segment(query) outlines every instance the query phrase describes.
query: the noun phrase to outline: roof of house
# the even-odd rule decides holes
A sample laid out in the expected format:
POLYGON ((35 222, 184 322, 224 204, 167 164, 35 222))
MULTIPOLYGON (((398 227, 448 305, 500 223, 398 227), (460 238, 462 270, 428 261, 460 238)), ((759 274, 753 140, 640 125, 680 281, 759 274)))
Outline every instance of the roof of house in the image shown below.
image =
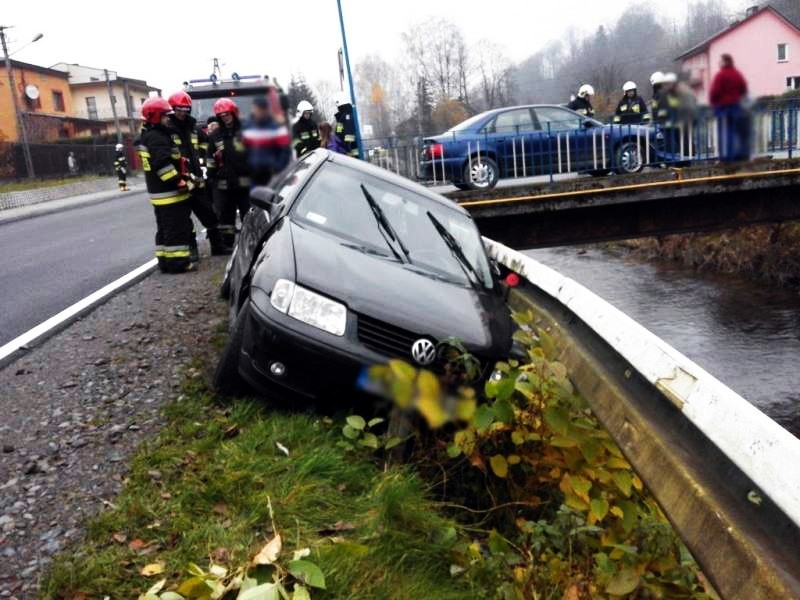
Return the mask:
MULTIPOLYGON (((151 90, 158 90, 158 88, 148 85, 146 81, 118 76, 114 79, 110 80, 112 84, 119 83, 126 83, 151 90)), ((105 80, 98 80, 96 81, 92 81, 77 83, 70 83, 70 87, 76 88, 96 86, 100 85, 102 86, 106 86, 105 80)))
POLYGON ((786 17, 778 10, 768 4, 766 4, 757 8, 742 19, 733 23, 724 29, 718 32, 707 39, 688 50, 676 58, 676 60, 681 60, 702 52, 706 50, 714 41, 765 12, 769 11, 788 24, 791 28, 800 33, 800 29, 790 20, 786 17))
MULTIPOLYGON (((68 74, 63 71, 40 66, 11 59, 11 63, 12 69, 18 69, 30 71, 64 79, 68 79, 68 74)), ((0 68, 5 69, 5 64, 0 60, 0 68)))
MULTIPOLYGON (((116 71, 108 71, 101 69, 75 63, 62 63, 51 66, 54 70, 57 65, 64 65, 58 71, 66 73, 71 77, 69 67, 78 67, 99 73, 106 72, 109 74, 109 79, 113 82, 119 82, 132 84, 147 88, 149 90, 158 90, 160 89, 148 85, 146 81, 127 77, 119 76, 116 71)), ((105 76, 102 79, 98 78, 94 80, 90 81, 75 83, 70 83, 71 87, 90 86, 100 84, 105 85, 105 76)))

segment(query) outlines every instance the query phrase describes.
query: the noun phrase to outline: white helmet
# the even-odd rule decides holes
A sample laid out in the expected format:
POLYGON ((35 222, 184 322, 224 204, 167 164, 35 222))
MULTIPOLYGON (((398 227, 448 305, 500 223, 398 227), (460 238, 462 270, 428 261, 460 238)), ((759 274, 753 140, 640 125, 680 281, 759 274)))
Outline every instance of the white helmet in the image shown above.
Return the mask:
POLYGON ((595 93, 594 89, 590 84, 584 84, 579 87, 578 92, 578 97, 585 98, 587 95, 592 97, 595 93))
POLYGON ((678 79, 676 73, 672 72, 669 72, 664 74, 663 79, 663 83, 676 83, 678 79))
POLYGON ((334 101, 337 108, 343 105, 351 104, 350 96, 347 92, 343 91, 338 91, 334 96, 334 101))
POLYGON ((306 100, 303 100, 298 103, 297 108, 297 114, 302 115, 303 113, 308 111, 313 112, 314 108, 310 102, 306 100))
POLYGON ((650 77, 650 84, 654 86, 664 83, 664 74, 660 71, 655 71, 650 77))
POLYGON ((118 151, 123 149, 123 144, 119 143, 117 143, 115 147, 115 150, 118 151))
POLYGON ((629 91, 634 91, 638 88, 637 87, 636 83, 632 81, 627 81, 623 86, 623 90, 626 94, 629 91))

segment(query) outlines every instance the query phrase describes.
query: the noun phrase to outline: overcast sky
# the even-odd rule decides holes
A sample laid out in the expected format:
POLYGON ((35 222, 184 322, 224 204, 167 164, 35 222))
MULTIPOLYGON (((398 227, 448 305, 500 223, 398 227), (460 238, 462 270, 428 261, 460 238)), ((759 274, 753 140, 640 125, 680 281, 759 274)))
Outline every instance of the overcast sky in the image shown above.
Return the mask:
MULTIPOLYGON (((42 31, 44 38, 14 55, 14 59, 46 66, 62 61, 115 70, 122 76, 141 78, 170 94, 186 79, 207 77, 212 71, 212 57, 220 57, 226 78, 233 71, 243 74, 270 74, 287 84, 291 73, 303 73, 311 84, 320 79, 337 80, 337 53, 341 40, 335 0, 278 1, 272 0, 193 0, 181 2, 74 0, 3 0, 0 12, 0 24, 16 26, 10 32, 12 52, 42 31)), ((437 16, 446 17, 460 26, 470 45, 485 37, 503 45, 513 61, 520 61, 563 34, 570 25, 589 32, 602 23, 613 23, 627 8, 637 3, 631 0, 431 0, 342 0, 352 64, 368 53, 378 53, 390 60, 402 52, 401 34, 409 25, 437 16)), ((681 19, 690 0, 648 0, 649 4, 669 18, 681 19)), ((747 0, 727 0, 732 9, 741 9, 747 0)), ((631 52, 646 52, 646 48, 634 48, 631 52)))

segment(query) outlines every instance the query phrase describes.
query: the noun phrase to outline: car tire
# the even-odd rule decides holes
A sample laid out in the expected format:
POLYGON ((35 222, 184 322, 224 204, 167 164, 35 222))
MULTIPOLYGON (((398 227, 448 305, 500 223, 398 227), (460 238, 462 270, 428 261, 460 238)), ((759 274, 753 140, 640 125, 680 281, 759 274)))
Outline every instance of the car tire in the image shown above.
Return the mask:
POLYGON ((228 341, 220 356, 213 378, 213 385, 219 394, 226 396, 240 396, 248 391, 248 387, 239 372, 239 365, 246 321, 249 311, 249 300, 243 304, 232 325, 228 341))
POLYGON ((465 163, 463 174, 463 178, 467 189, 490 189, 495 187, 499 179, 499 170, 495 161, 488 157, 483 156, 479 158, 475 157, 465 163))
POLYGON ((601 169, 595 169, 597 170, 592 170, 588 171, 588 174, 593 177, 602 177, 607 176, 610 172, 609 170, 601 169))
POLYGON ((630 141, 625 141, 617 148, 615 156, 617 166, 613 169, 616 174, 632 174, 641 172, 644 167, 644 163, 641 150, 637 146, 636 142, 630 141))
POLYGON ((471 189, 470 185, 466 183, 462 183, 460 182, 458 183, 453 183, 454 186, 459 190, 466 191, 471 189))

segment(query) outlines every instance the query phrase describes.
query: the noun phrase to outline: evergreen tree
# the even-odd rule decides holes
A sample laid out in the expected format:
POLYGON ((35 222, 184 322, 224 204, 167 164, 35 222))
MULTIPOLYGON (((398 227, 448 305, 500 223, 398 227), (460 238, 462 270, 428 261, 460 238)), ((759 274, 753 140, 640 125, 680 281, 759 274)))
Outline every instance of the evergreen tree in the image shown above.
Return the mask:
POLYGON ((289 100, 289 108, 293 115, 300 100, 306 100, 312 104, 315 108, 315 117, 319 115, 319 109, 315 95, 302 74, 298 75, 293 74, 287 91, 287 95, 289 100))

